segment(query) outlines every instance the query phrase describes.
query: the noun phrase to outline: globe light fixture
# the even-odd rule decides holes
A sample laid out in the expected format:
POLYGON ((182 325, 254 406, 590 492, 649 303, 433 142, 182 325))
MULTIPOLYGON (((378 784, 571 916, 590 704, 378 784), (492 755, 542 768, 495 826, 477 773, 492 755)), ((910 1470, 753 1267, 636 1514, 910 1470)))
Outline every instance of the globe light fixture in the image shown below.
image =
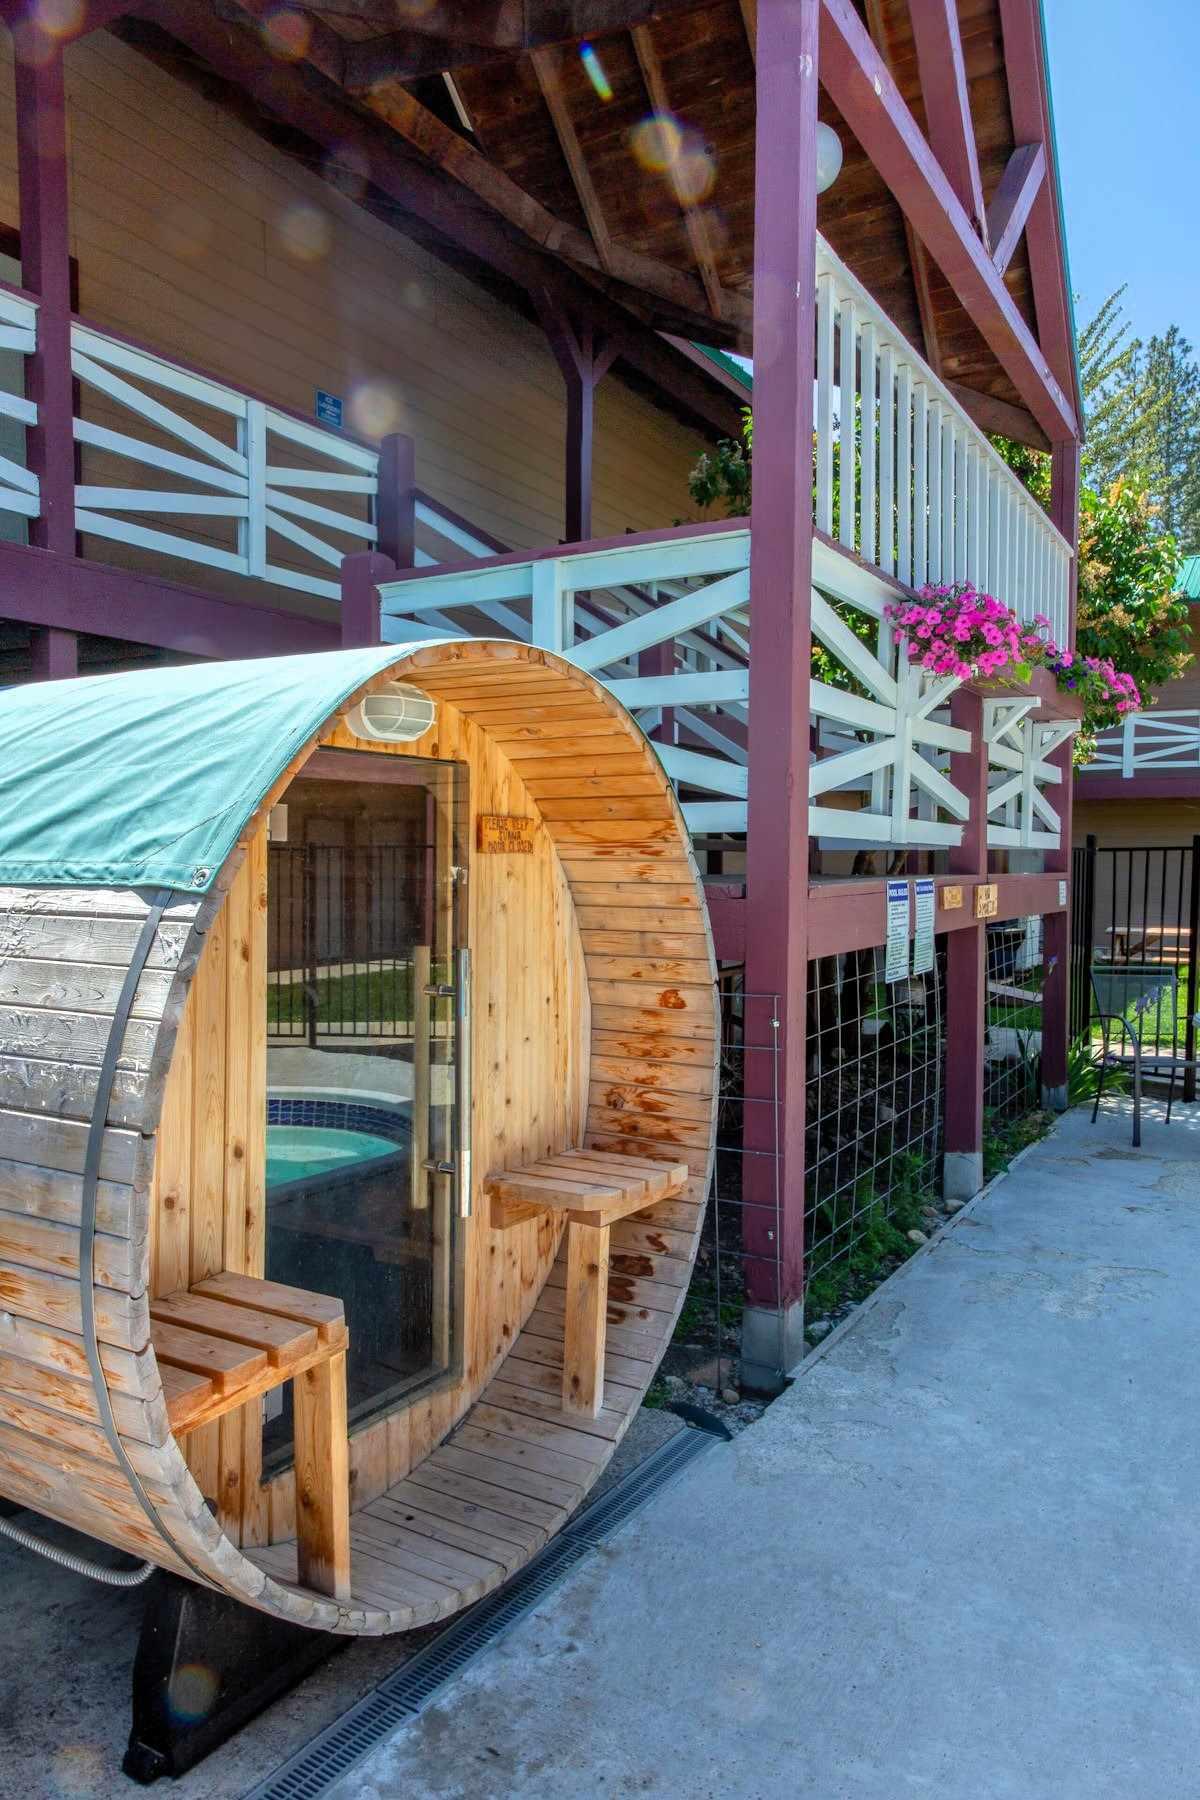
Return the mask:
POLYGON ((818 121, 816 129, 816 188, 818 194, 823 194, 833 185, 841 169, 843 158, 843 148, 837 133, 825 123, 818 121))

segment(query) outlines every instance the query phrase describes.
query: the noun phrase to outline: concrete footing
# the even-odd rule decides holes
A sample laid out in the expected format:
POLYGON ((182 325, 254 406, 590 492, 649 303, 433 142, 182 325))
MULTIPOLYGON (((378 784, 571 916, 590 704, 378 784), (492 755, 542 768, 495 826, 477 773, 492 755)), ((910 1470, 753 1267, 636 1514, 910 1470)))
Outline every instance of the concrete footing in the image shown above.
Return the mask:
POLYGON ((1069 1107, 1069 1092, 1066 1084, 1052 1086, 1043 1084, 1041 1092, 1043 1109, 1059 1114, 1065 1113, 1069 1107))
POLYGON ((743 1314, 740 1371, 741 1387, 753 1392, 773 1395, 783 1391, 788 1373, 800 1363, 805 1353, 803 1303, 797 1300, 782 1309, 747 1305, 743 1314))
POLYGON ((984 1185, 982 1152, 947 1152, 944 1157, 943 1192, 945 1200, 962 1202, 971 1199, 984 1185))

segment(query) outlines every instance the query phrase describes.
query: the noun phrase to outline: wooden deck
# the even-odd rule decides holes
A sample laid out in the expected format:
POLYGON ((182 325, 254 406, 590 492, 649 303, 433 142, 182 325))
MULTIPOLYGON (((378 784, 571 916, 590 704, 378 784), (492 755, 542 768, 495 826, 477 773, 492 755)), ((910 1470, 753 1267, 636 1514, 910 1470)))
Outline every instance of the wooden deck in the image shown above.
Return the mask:
MULTIPOLYGON (((602 1411, 594 1419, 563 1411, 561 1400, 565 1316, 561 1299, 566 1279, 565 1245, 536 1308, 497 1373, 453 1434, 408 1475, 351 1516, 351 1605, 374 1609, 412 1608, 414 1626, 445 1618, 501 1584, 541 1548, 579 1506, 633 1420, 690 1276, 691 1261, 664 1257, 656 1268, 657 1282, 630 1282, 631 1303, 610 1304, 602 1411)), ((297 1579, 296 1545, 246 1550, 247 1558, 277 1581, 304 1593, 297 1579)))

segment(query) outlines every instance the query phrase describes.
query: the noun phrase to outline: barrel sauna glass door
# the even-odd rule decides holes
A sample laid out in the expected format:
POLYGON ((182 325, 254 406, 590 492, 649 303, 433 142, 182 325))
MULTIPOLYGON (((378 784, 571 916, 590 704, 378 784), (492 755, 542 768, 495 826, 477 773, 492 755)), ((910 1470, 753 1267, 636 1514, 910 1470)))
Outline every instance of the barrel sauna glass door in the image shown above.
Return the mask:
MULTIPOLYGON (((321 752, 271 815, 268 847, 266 1277, 343 1298, 349 1330, 348 1394, 351 1423, 395 1406, 456 1365, 459 1334, 456 1227, 469 1195, 466 1076, 469 972, 463 938, 465 859, 460 841, 466 771, 460 765, 367 753, 321 752)), ((289 1388, 283 1411, 266 1422, 266 1448, 273 1458, 287 1456, 292 1437, 289 1388)))

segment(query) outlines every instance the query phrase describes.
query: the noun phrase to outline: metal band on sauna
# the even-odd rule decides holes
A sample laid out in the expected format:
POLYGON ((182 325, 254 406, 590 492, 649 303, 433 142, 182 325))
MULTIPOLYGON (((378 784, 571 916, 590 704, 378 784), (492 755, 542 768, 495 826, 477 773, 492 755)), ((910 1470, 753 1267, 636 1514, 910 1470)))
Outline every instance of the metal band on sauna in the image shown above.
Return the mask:
POLYGON ((82 1182, 79 1260, 82 1335, 102 1429, 140 1507, 174 1555, 202 1582, 206 1579, 168 1531, 125 1450, 116 1422, 100 1355, 95 1313, 94 1254, 99 1180, 108 1112, 120 1053, 138 987, 172 893, 163 888, 153 900, 135 946, 115 1008, 98 1077, 97 1089, 87 1137, 82 1182))

